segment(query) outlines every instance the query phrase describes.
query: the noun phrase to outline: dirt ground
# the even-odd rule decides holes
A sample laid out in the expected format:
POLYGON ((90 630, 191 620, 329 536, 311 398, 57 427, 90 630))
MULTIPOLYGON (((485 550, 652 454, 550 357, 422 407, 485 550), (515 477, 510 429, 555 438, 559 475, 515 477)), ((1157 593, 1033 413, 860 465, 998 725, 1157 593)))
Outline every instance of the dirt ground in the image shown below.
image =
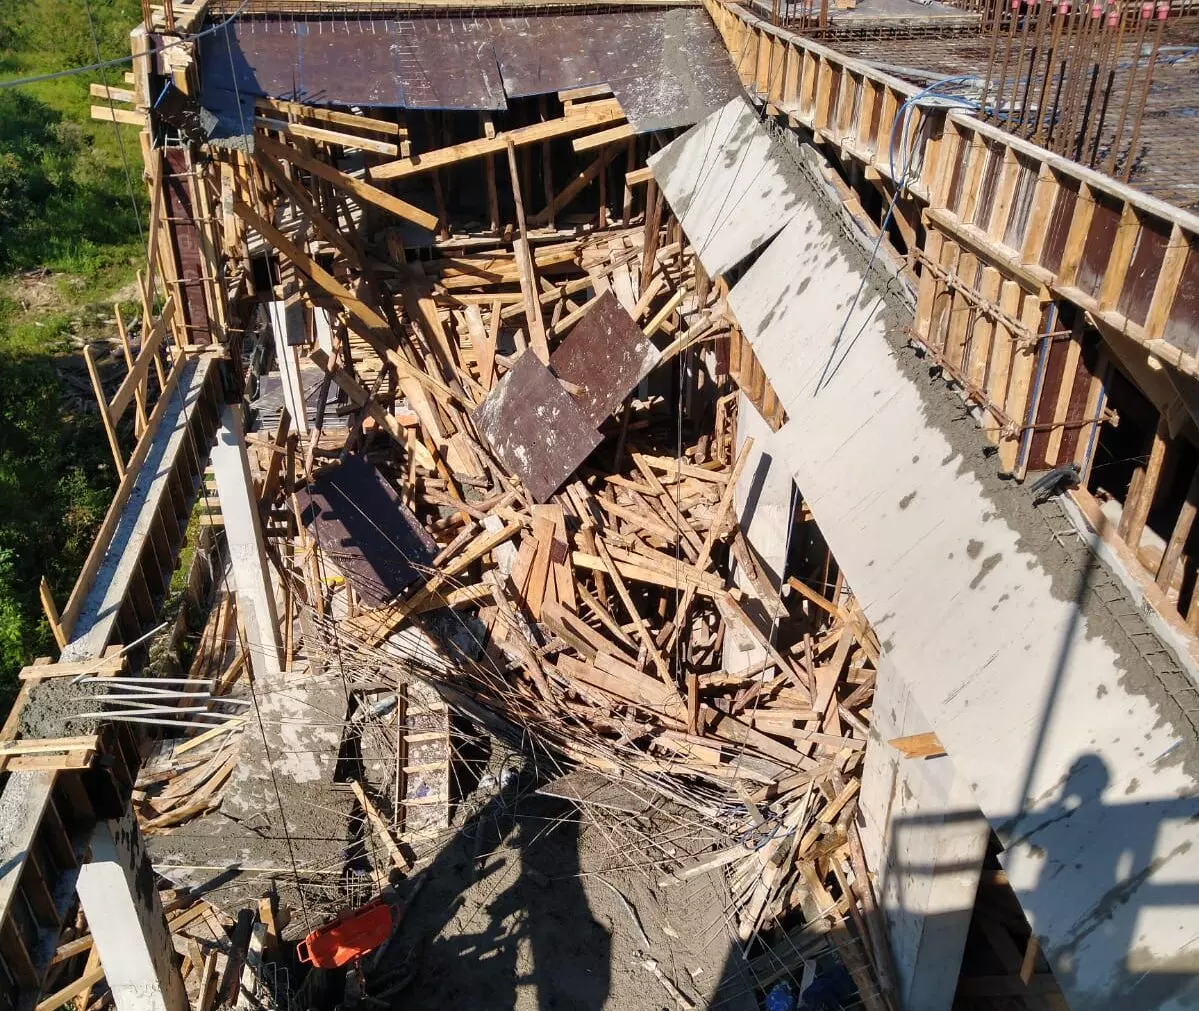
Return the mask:
POLYGON ((475 790, 459 808, 452 840, 398 887, 406 909, 401 927, 367 979, 366 993, 406 1011, 461 1008, 530 1011, 601 1009, 620 1011, 684 1008, 649 967, 647 960, 695 1006, 750 1011, 758 1006, 731 950, 720 878, 711 876, 660 888, 670 853, 682 858, 709 845, 714 838, 686 812, 660 809, 641 816, 579 807, 573 802, 537 793, 544 779, 522 756, 501 750, 487 758, 475 790), (396 991, 396 978, 410 980, 396 991))

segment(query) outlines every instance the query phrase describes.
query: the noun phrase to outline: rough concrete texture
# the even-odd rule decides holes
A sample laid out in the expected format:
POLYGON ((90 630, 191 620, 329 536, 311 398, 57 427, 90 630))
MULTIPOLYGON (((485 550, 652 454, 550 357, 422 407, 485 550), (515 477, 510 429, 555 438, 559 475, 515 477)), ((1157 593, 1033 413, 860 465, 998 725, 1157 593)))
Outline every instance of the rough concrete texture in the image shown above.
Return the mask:
POLYGON ((718 874, 672 887, 657 887, 664 850, 685 859, 688 845, 698 845, 703 828, 680 832, 677 822, 646 820, 639 828, 662 842, 657 850, 617 816, 597 811, 582 820, 571 802, 535 794, 536 778, 517 755, 499 748, 480 771, 479 786, 457 812, 454 838, 399 889, 407 911, 386 958, 411 968, 412 982, 392 999, 408 1011, 497 1008, 533 1011, 551 1008, 626 1011, 677 1007, 665 989, 639 962, 647 955, 697 1006, 750 1011, 758 1006, 737 959, 730 957, 723 910, 726 897, 718 874))
POLYGON ((30 693, 19 715, 20 737, 30 739, 45 739, 93 734, 98 727, 95 719, 80 719, 77 714, 99 711, 103 703, 86 696, 98 694, 97 685, 73 684, 69 678, 54 678, 39 683, 30 693))
POLYGON ((839 208, 812 178, 796 215, 732 290, 730 303, 790 418, 782 438, 793 474, 868 617, 1003 843, 1007 873, 1072 1003, 1085 1008, 1182 1008, 1199 1001, 1199 907, 1188 899, 1196 884, 1199 811, 1194 733, 1182 717, 1156 642, 1124 602, 1124 591, 1073 533, 1055 506, 1034 509, 1027 491, 1001 479, 969 412, 905 343, 911 308, 895 280, 879 268, 865 276, 870 253, 846 227, 839 208))
POLYGON ((220 809, 148 840, 155 866, 172 881, 204 889, 214 904, 231 912, 261 896, 267 880, 278 880, 281 895, 298 913, 288 933, 301 936, 341 902, 337 886, 351 842, 352 793, 333 782, 347 708, 345 681, 337 674, 309 670, 303 663, 255 684, 256 707, 248 708, 248 723, 240 735, 239 760, 223 792, 220 809), (304 902, 299 901, 294 882, 296 869, 316 882, 304 886, 304 902))

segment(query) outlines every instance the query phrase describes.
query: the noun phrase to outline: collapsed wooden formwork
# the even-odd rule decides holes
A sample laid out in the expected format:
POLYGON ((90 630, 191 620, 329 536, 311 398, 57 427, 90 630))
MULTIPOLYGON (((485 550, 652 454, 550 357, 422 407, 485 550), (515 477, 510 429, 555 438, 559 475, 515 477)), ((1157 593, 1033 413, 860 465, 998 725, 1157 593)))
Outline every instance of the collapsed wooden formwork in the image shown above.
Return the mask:
MULTIPOLYGON (((309 321, 298 348, 275 331, 275 350, 321 368, 320 390, 304 390, 303 420, 282 415, 272 432, 254 438, 261 457, 261 509, 273 520, 271 557, 285 590, 285 611, 311 624, 302 642, 288 633, 288 658, 304 654, 353 670, 364 683, 404 671, 513 722, 583 765, 717 817, 730 846, 688 866, 664 868, 684 880, 708 871, 729 875, 736 935, 746 942, 798 917, 808 922, 800 962, 838 948, 869 1006, 887 1007, 890 979, 886 946, 857 837, 855 800, 879 647, 800 505, 795 540, 810 546, 805 573, 781 598, 738 524, 732 499, 750 447, 735 440, 736 386, 776 426, 783 420, 774 397, 723 303, 725 287, 707 280, 638 157, 647 145, 597 128, 621 117, 603 89, 558 95, 563 112, 536 136, 592 131, 571 144, 589 160, 562 190, 536 195, 510 135, 386 163, 370 177, 469 168, 489 198, 492 219, 465 231, 444 206, 432 222, 337 165, 356 135, 347 117, 336 133, 260 124, 252 160, 228 153, 235 170, 211 168, 209 177, 235 180, 227 223, 248 249, 269 255, 282 283, 267 296, 306 304, 309 321), (654 369, 618 392, 615 411, 596 420, 599 438, 538 502, 480 427, 479 411, 527 355, 547 363, 590 315, 620 312, 656 349, 654 369), (372 607, 355 562, 327 545, 295 496, 348 451, 378 464, 436 546, 417 583, 399 598, 372 607), (398 229, 384 218, 372 236, 363 204, 440 233, 430 255, 406 254, 398 229), (726 670, 724 642, 748 637, 751 662, 736 674, 726 670), (499 221, 503 176, 512 181, 510 224, 499 221), (329 385, 342 391, 332 412, 348 415, 348 426, 330 424, 329 385)), ((560 385, 570 399, 592 401, 604 375, 560 385)), ((402 846, 408 841, 394 813, 386 828, 402 846)), ((544 432, 518 432, 532 452, 544 432)), ((315 124, 318 116, 292 106, 289 115, 315 124)), ((539 179, 548 184, 549 152, 539 179)))

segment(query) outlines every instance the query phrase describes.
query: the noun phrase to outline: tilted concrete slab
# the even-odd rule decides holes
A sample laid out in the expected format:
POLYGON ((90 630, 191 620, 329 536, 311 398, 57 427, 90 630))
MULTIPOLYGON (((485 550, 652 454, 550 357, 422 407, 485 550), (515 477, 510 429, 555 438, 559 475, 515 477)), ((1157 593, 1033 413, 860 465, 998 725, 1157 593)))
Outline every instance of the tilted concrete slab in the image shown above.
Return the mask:
POLYGON ((1199 1000, 1199 773, 1194 730, 1162 676, 1103 611, 1093 587, 1120 594, 1108 571, 1077 541, 1074 549, 1057 542, 1023 489, 999 481, 960 400, 928 378, 928 365, 902 344, 912 316, 907 301, 883 290, 895 280, 878 271, 863 284, 868 252, 846 234, 843 220, 813 179, 789 224, 733 289, 729 302, 790 418, 777 443, 885 650, 1003 843, 1006 871, 1073 1006, 1090 1009, 1194 1008, 1199 1000))
MULTIPOLYGON (((169 494, 169 486, 181 453, 187 451, 196 413, 200 408, 206 387, 216 368, 215 358, 203 354, 186 363, 143 463, 75 625, 71 641, 63 651, 61 661, 77 661, 99 656, 112 639, 118 616, 145 552, 150 545, 158 514, 169 494)), ((201 454, 207 447, 201 444, 194 449, 201 454)))
POLYGON ((785 149, 762 126, 756 111, 738 96, 648 159, 655 178, 681 223, 709 277, 717 277, 738 264, 780 231, 799 205, 799 178, 795 165, 785 149))

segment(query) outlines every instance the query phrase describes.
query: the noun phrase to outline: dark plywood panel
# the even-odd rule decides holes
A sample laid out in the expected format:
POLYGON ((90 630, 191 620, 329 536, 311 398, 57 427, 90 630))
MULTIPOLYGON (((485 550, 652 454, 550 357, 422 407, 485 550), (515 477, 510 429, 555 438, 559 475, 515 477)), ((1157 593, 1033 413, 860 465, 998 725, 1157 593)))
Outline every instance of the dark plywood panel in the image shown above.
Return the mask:
POLYGON ((412 109, 501 110, 507 107, 504 86, 495 56, 491 30, 486 22, 471 18, 430 18, 388 22, 397 73, 402 83, 404 107, 412 109))
POLYGON ((1163 332, 1163 338, 1170 344, 1188 354, 1195 355, 1199 350, 1199 251, 1192 245, 1182 273, 1170 314, 1163 332))
POLYGON ((383 21, 348 21, 302 23, 297 38, 297 100, 311 105, 346 104, 370 106, 399 106, 405 104, 405 77, 400 73, 393 48, 395 41, 383 21))
POLYGON ((505 467, 520 478, 535 501, 546 502, 601 441, 600 435, 580 405, 531 351, 526 351, 472 415, 475 424, 505 467))
POLYGON ((507 106, 487 24, 473 18, 396 20, 370 19, 315 19, 304 21, 242 19, 202 40, 200 57, 202 82, 201 104, 214 110, 228 104, 228 92, 300 101, 308 104, 401 107, 419 109, 500 110, 507 106))
POLYGON ((582 388, 576 399, 591 425, 598 428, 620 405, 637 384, 659 362, 659 352, 609 290, 601 296, 551 356, 550 365, 559 377, 582 388))
POLYGON ((1113 246, 1117 237, 1121 219, 1121 205, 1105 196, 1099 196, 1096 201, 1089 230, 1083 248, 1083 254, 1079 265, 1075 286, 1093 296, 1098 295, 1113 246))
POLYGON ((334 105, 395 106, 413 109, 502 110, 510 98, 550 93, 572 87, 609 84, 638 132, 691 125, 738 93, 739 81, 712 24, 701 9, 669 9, 534 15, 502 18, 456 17, 396 19, 369 18, 241 19, 200 41, 201 105, 233 123, 236 93, 334 105))
POLYGON ((1077 182, 1058 177, 1059 188, 1052 208, 1040 257, 1040 264, 1056 274, 1062 261, 1071 223, 1079 194, 1077 182))
POLYGON ((609 68, 601 61, 596 39, 612 40, 616 27, 610 17, 591 16, 587 18, 592 35, 577 31, 575 19, 567 16, 501 18, 488 20, 494 34, 494 51, 507 95, 512 98, 549 93, 568 88, 610 83, 606 77, 609 68))
POLYGON ((1163 220, 1150 217, 1142 217, 1137 241, 1119 297, 1117 307, 1120 312, 1138 324, 1145 322, 1171 231, 1171 226, 1163 220))
POLYGON ((359 457, 350 455, 341 465, 323 473, 315 482, 297 493, 302 519, 329 559, 339 568, 364 603, 374 608, 393 599, 410 586, 424 578, 438 548, 419 521, 402 503, 397 493, 373 465, 359 457))

